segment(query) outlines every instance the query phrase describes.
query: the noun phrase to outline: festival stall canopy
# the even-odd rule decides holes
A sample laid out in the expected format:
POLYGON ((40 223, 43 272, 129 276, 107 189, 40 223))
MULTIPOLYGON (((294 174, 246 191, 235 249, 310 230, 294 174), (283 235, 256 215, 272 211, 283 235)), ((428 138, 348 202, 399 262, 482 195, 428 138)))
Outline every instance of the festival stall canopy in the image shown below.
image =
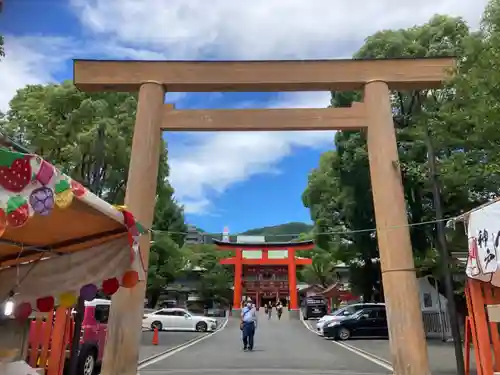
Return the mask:
POLYGON ((102 200, 52 165, 36 155, 16 152, 5 148, 0 148, 0 304, 7 293, 17 301, 33 303, 41 297, 78 294, 83 285, 88 296, 106 280, 105 289, 115 292, 118 285, 129 287, 145 276, 138 248, 138 237, 144 230, 125 209, 113 206, 102 200))

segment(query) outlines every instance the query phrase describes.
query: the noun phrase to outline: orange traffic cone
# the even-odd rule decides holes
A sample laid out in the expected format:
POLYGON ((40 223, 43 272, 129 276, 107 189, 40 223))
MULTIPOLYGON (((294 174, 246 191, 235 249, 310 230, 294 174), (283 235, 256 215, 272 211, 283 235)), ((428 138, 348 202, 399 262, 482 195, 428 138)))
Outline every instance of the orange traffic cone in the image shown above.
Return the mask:
POLYGON ((159 335, 158 328, 156 328, 155 327, 152 341, 152 345, 158 345, 159 343, 159 335))

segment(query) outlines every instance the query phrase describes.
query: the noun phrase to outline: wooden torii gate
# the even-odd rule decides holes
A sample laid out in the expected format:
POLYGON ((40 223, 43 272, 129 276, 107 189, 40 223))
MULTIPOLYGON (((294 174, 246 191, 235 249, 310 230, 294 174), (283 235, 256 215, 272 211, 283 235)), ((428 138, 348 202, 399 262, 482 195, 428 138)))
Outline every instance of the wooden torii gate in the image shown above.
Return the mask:
MULTIPOLYGON (((269 61, 114 61, 74 60, 74 83, 80 89, 86 91, 120 91, 139 92, 139 97, 125 202, 138 221, 148 226, 152 225, 161 137, 162 130, 211 131, 346 130, 367 129, 367 141, 383 283, 387 307, 392 360, 395 374, 401 375, 425 375, 430 374, 409 231, 391 108, 390 90, 410 90, 440 88, 454 64, 453 58, 430 58, 426 59, 269 61), (165 92, 216 92, 345 91, 364 90, 364 101, 349 108, 304 109, 226 110, 207 110, 177 111, 164 103, 165 92)), ((145 283, 140 283, 136 288, 119 292, 113 298, 106 348, 102 370, 103 375, 136 375, 145 283)), ((147 265, 149 255, 149 238, 144 235, 141 244, 143 258, 147 265)))

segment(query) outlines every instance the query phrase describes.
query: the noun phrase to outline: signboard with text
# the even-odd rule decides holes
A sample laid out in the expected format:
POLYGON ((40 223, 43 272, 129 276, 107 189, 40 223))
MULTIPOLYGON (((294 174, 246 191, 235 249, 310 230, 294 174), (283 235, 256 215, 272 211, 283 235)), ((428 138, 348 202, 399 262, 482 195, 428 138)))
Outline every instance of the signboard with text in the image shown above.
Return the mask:
POLYGON ((468 221, 468 237, 469 247, 466 271, 467 277, 489 282, 496 286, 500 286, 500 271, 499 267, 500 245, 500 202, 496 202, 472 212, 469 216, 468 221))

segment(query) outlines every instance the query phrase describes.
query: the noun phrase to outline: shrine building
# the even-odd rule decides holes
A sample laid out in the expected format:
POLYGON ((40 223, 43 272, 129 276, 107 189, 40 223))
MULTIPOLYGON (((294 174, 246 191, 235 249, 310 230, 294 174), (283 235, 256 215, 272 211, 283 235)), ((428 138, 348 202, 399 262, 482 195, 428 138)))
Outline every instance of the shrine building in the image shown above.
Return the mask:
POLYGON ((312 260, 308 258, 303 258, 296 256, 296 251, 311 250, 314 246, 313 241, 291 242, 279 242, 243 241, 232 242, 213 240, 220 250, 233 251, 235 256, 221 260, 221 264, 234 265, 234 279, 233 310, 239 310, 244 300, 250 297, 258 308, 269 302, 275 303, 278 299, 292 311, 299 309, 297 282, 297 269, 306 265, 312 264, 312 260))

